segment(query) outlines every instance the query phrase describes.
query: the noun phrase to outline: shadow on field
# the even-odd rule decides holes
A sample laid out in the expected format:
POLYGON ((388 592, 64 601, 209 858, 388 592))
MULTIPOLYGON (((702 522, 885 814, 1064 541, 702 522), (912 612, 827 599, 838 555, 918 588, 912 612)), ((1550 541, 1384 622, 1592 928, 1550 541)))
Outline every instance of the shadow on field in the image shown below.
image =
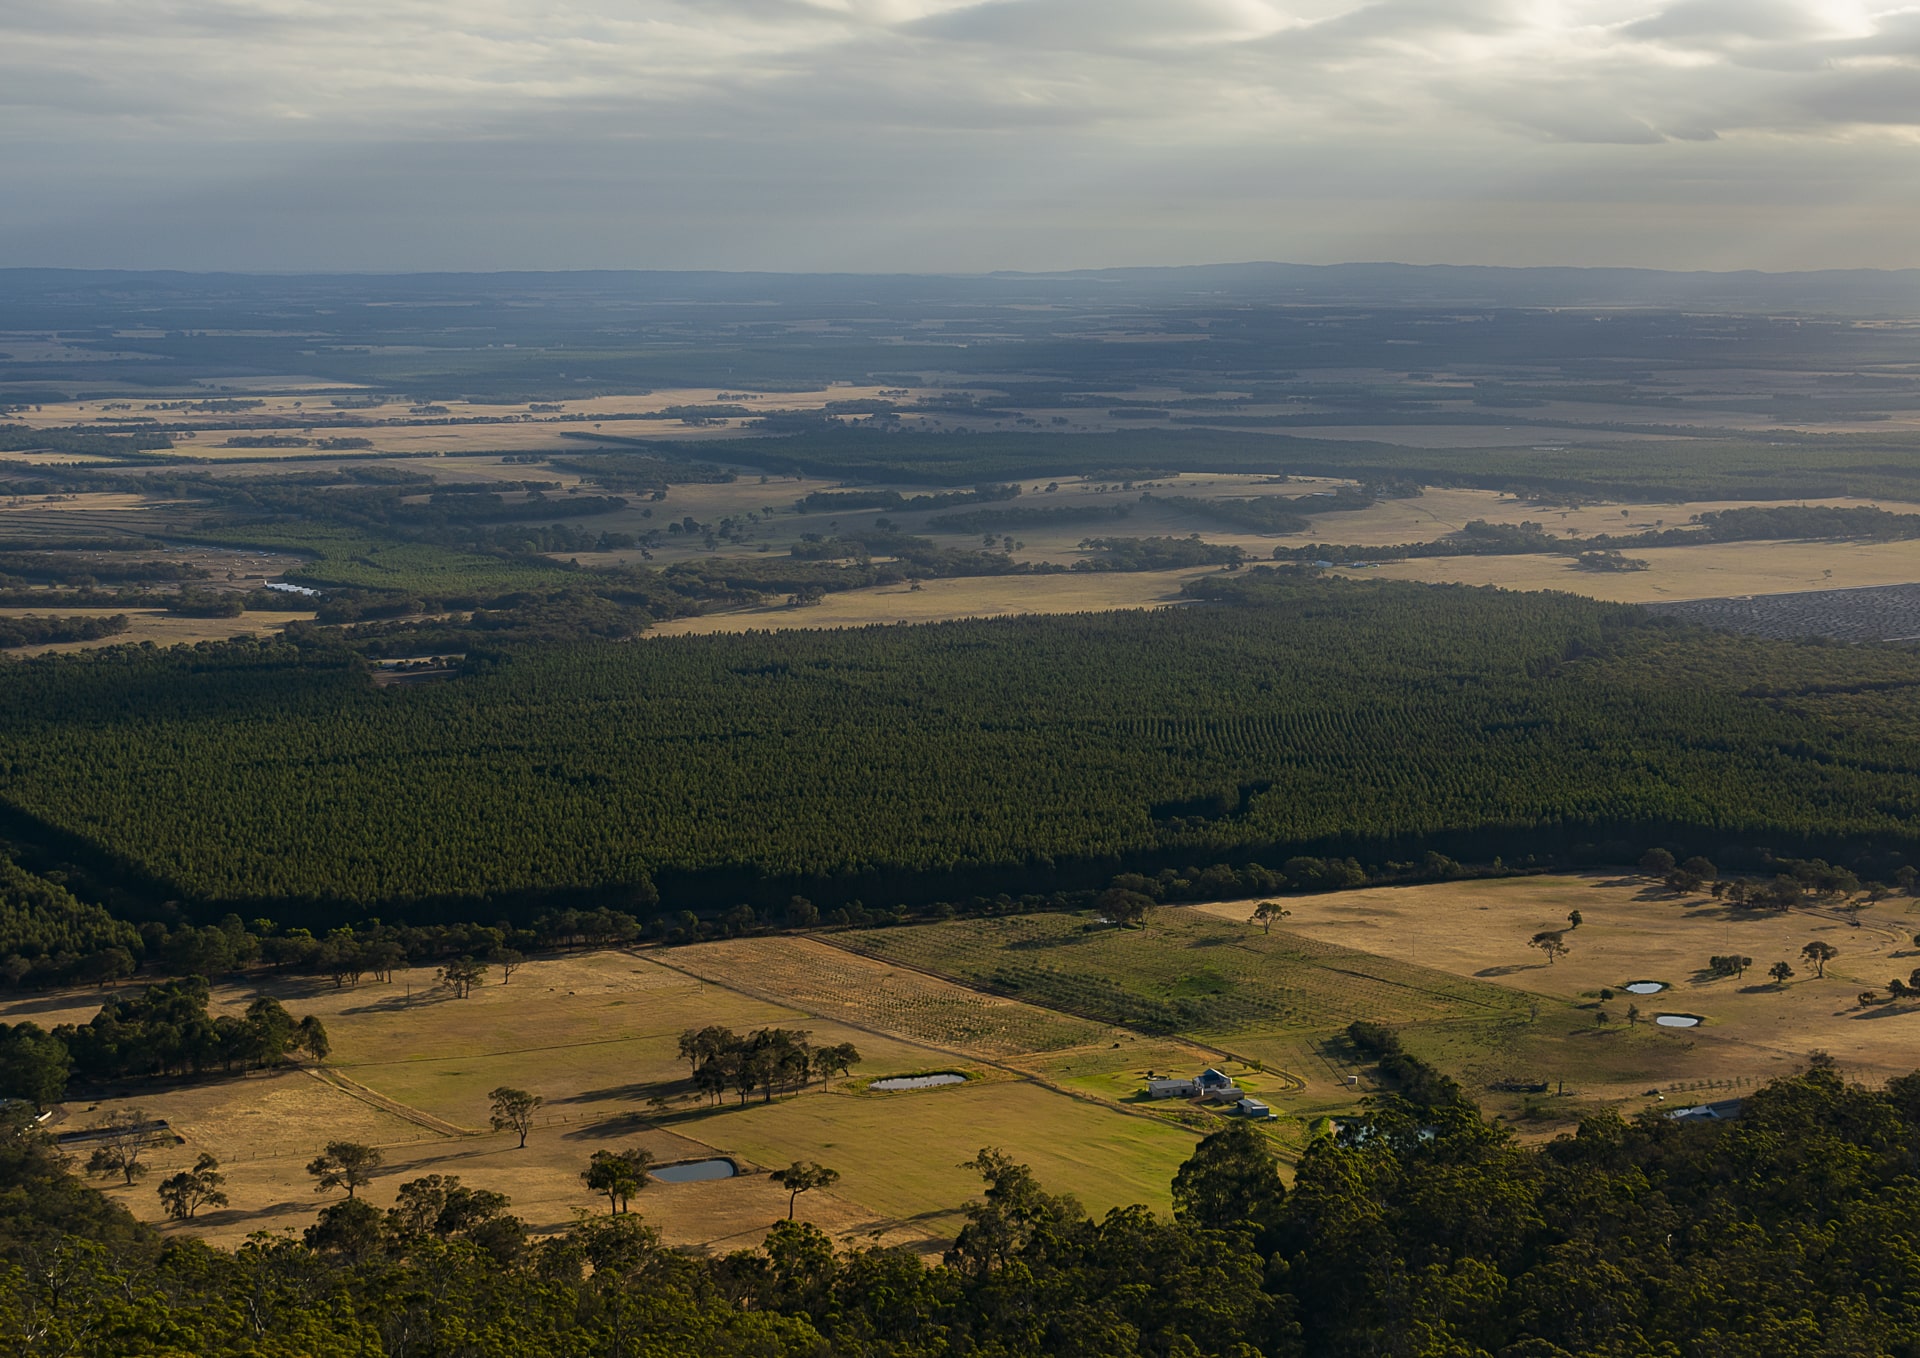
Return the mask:
POLYGON ((1519 972, 1540 969, 1548 964, 1535 962, 1536 963, 1523 963, 1505 964, 1484 968, 1474 973, 1474 977, 1493 977, 1510 975, 1519 972))
POLYGON ((311 1201, 283 1201, 252 1210, 226 1209, 198 1213, 191 1222, 196 1227, 222 1227, 236 1225, 251 1221, 289 1216, 306 1216, 328 1205, 328 1201, 317 1198, 311 1201))
POLYGON ((561 1133, 561 1139, 568 1141, 605 1141, 633 1135, 656 1127, 656 1120, 634 1113, 614 1115, 606 1120, 561 1133))
POLYGON ((557 1097, 547 1100, 548 1107, 638 1099, 657 1095, 669 1097, 692 1092, 691 1081, 668 1082, 637 1082, 596 1089, 584 1090, 569 1096, 557 1097))
POLYGON ((437 988, 410 995, 404 994, 390 995, 367 1003, 343 1008, 340 1012, 344 1015, 373 1014, 388 1014, 435 1006, 449 1002, 456 998, 451 992, 437 988))

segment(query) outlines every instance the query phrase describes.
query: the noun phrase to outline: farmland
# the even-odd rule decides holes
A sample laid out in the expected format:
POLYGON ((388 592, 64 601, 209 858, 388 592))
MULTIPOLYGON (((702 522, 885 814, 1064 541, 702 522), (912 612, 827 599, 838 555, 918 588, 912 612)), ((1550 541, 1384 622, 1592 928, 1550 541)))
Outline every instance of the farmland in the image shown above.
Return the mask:
MULTIPOLYGON (((1324 945, 1351 948, 1577 1007, 1584 1030, 1556 1058, 1535 1067, 1603 1098, 1629 1099, 1650 1085, 1672 1091, 1735 1092, 1795 1068, 1812 1049, 1827 1051, 1851 1077, 1876 1082, 1911 1070, 1920 1029, 1920 1011, 1911 1002, 1862 1006, 1856 999, 1863 990, 1884 994, 1889 977, 1905 978, 1920 962, 1920 906, 1910 897, 1778 910, 1736 909, 1703 893, 1681 894, 1640 877, 1596 874, 1433 884, 1290 898, 1286 930, 1324 945), (1565 929, 1574 910, 1583 921, 1567 934, 1570 952, 1553 964, 1526 944, 1540 930, 1565 929), (1707 1021, 1693 1030, 1658 1030, 1651 1019, 1665 1010, 1700 1015, 1707 1021), (1714 974, 1707 959, 1733 953, 1755 959, 1745 976, 1714 974), (1819 978, 1800 950, 1813 940, 1838 951, 1819 978), (1639 980, 1661 981, 1668 988, 1650 996, 1629 995, 1623 986, 1639 980), (1782 986, 1765 975, 1775 961, 1787 961, 1797 974, 1782 986), (1637 1025, 1627 1019, 1630 1004, 1642 1011, 1637 1025)), ((1224 902, 1190 909, 1257 938, 1247 919, 1253 902, 1224 902)), ((1432 1049, 1444 1064, 1456 1059, 1443 1046, 1432 1049)))
MULTIPOLYGON (((472 1185, 506 1191, 535 1230, 556 1230, 593 1203, 577 1176, 592 1151, 637 1144, 664 1162, 729 1154, 751 1172, 727 1181, 648 1187, 639 1205, 672 1241, 721 1247, 754 1242, 787 1203, 763 1172, 805 1157, 841 1168, 839 1187, 801 1200, 801 1214, 838 1235, 935 1244, 979 1181, 959 1166, 983 1145, 999 1145, 1033 1163, 1056 1189, 1076 1192, 1094 1209, 1136 1201, 1165 1203, 1166 1185, 1195 1134, 1163 1119, 1135 1117, 1039 1084, 990 1058, 1028 1049, 1044 1052, 1105 1034, 1098 1027, 923 979, 853 1011, 862 1022, 849 1028, 833 1004, 805 1005, 822 980, 873 965, 802 941, 760 940, 677 950, 656 961, 620 952, 540 959, 459 1001, 421 975, 342 988, 269 984, 291 1009, 323 1018, 335 1048, 327 1067, 135 1090, 70 1109, 77 1126, 126 1106, 166 1119, 185 1144, 157 1152, 156 1172, 169 1172, 205 1150, 222 1160, 233 1205, 194 1224, 208 1238, 235 1242, 253 1230, 303 1226, 323 1203, 302 1168, 326 1138, 355 1138, 382 1148, 389 1165, 368 1193, 382 1203, 403 1178, 453 1172, 472 1185), (856 1079, 763 1103, 713 1108, 689 1092, 677 1034, 711 1024, 807 1028, 819 1043, 854 1041, 864 1057, 856 1079), (509 1134, 486 1131, 487 1090, 506 1083, 541 1092, 547 1103, 524 1152, 509 1134), (864 1081, 881 1075, 976 1062, 967 1085, 902 1094, 862 1094, 864 1081), (793 991, 795 1005, 747 995, 725 981, 744 971, 768 992, 793 991), (1011 1016, 970 1027, 963 1016, 983 1012, 1011 1016), (882 1032, 877 1021, 897 1014, 905 1032, 882 1032)), ((85 993, 6 1005, 0 1020, 85 1021, 99 997, 85 993)), ((118 1191, 142 1216, 159 1216, 150 1187, 118 1191)), ((220 1009, 242 1008, 255 989, 235 986, 216 993, 220 1009)))

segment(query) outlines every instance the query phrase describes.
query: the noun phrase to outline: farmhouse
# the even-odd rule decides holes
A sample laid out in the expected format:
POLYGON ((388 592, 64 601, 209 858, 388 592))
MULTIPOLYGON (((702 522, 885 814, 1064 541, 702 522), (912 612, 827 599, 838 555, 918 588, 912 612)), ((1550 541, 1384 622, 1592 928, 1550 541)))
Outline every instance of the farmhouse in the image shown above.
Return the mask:
POLYGON ((1154 1098, 1199 1097, 1211 1100, 1218 1100, 1236 1097, 1240 1092, 1231 1078, 1216 1069, 1208 1068, 1194 1078, 1151 1078, 1148 1084, 1149 1095, 1154 1098))
POLYGON ((1194 1081, 1200 1096, 1209 1100, 1225 1100, 1237 1096, 1240 1092, 1232 1079, 1216 1069, 1207 1068, 1194 1081))

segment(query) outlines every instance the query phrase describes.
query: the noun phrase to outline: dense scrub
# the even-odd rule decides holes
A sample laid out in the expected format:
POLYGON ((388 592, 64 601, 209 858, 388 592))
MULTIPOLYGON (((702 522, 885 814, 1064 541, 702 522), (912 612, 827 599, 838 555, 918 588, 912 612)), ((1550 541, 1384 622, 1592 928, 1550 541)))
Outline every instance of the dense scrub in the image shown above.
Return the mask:
POLYGON ((1372 864, 1421 853, 1630 856, 1663 839, 1737 866, 1741 851, 1813 852, 1884 872, 1914 846, 1913 809, 1920 804, 1920 726, 1907 709, 1920 662, 1908 651, 1798 646, 1698 632, 1627 609, 1561 596, 1369 583, 1298 582, 1265 571, 1208 583, 1208 607, 854 631, 717 636, 474 656, 454 683, 376 690, 351 654, 246 645, 167 653, 124 650, 14 666, 0 676, 1 794, 21 835, 58 837, 148 890, 205 902, 330 902, 366 908, 658 880, 671 904, 784 899, 795 888, 830 905, 854 895, 884 902, 1104 884, 1114 871, 1331 853, 1372 864))
POLYGON ((1425 1104, 1391 1099, 1308 1148, 1291 1189, 1283 1187, 1259 1133, 1243 1122, 1208 1137, 1173 1180, 1174 1219, 1124 1207, 1095 1220, 991 1147, 972 1161, 985 1182, 944 1262, 930 1267, 908 1252, 866 1246, 843 1252, 809 1224, 778 1222, 759 1248, 706 1259, 665 1249, 635 1213, 588 1218, 562 1234, 532 1243, 504 1200, 435 1177, 406 1184, 389 1213, 363 1200, 333 1203, 300 1242, 264 1234, 232 1253, 181 1236, 164 1243, 66 1173, 45 1143, 18 1130, 0 1139, 0 1342, 21 1355, 361 1358, 755 1355, 759 1358, 1010 1358, 1014 1355, 1186 1358, 1604 1358, 1920 1354, 1920 1295, 1911 1273, 1920 1242, 1920 1077, 1868 1092, 1820 1070, 1758 1091, 1739 1122, 1678 1124, 1654 1112, 1631 1122, 1600 1113, 1544 1148, 1523 1148, 1443 1086, 1425 1104))

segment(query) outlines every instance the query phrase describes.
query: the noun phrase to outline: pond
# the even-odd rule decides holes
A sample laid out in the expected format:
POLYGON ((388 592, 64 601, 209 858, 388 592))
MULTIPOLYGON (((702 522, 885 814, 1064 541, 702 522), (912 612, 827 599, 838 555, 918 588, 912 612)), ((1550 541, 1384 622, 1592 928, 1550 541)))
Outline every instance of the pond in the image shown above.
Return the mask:
POLYGON ((1701 1016, 1684 1014, 1659 1014, 1654 1021, 1659 1026, 1674 1028, 1690 1028, 1698 1025, 1704 1021, 1701 1016))
POLYGON ((1626 992, 1637 995, 1645 995, 1657 993, 1667 988, 1665 983, 1654 981, 1637 981, 1627 984, 1623 987, 1626 992))
POLYGON ((957 1073, 944 1072, 922 1075, 889 1077, 873 1081, 867 1086, 870 1090, 885 1092, 922 1089, 965 1082, 966 1077, 957 1073))
POLYGON ((687 1183, 735 1177, 738 1173, 736 1165, 729 1159, 716 1158, 661 1166, 651 1169, 651 1177, 663 1183, 687 1183))

